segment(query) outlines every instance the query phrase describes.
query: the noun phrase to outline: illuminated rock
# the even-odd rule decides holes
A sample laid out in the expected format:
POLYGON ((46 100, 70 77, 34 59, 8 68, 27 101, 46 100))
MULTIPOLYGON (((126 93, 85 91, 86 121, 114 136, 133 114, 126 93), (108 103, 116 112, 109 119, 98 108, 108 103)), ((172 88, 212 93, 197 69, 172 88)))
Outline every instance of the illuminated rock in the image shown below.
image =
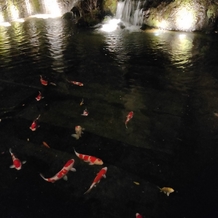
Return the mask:
POLYGON ((144 11, 144 24, 149 26, 167 30, 188 31, 209 31, 213 30, 215 26, 218 13, 217 14, 218 5, 205 0, 204 1, 198 0, 186 0, 188 1, 175 0, 174 2, 168 3, 163 2, 156 7, 149 8, 148 10, 144 11))

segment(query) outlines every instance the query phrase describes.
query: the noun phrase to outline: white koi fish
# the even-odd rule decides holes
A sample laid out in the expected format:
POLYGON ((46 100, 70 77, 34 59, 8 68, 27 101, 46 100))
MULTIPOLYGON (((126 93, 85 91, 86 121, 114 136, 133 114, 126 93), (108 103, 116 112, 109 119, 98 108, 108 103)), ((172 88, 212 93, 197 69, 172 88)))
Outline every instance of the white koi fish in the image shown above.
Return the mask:
POLYGON ((76 126, 75 129, 75 133, 77 134, 75 134, 70 135, 78 140, 81 136, 82 138, 83 130, 86 130, 80 126, 76 126))
POLYGON ((40 175, 45 181, 53 183, 57 181, 58 180, 62 179, 62 178, 67 181, 68 177, 67 179, 67 174, 70 170, 71 171, 75 172, 76 170, 77 169, 73 168, 74 163, 75 163, 74 159, 70 159, 58 173, 54 176, 50 178, 45 178, 41 173, 40 175))

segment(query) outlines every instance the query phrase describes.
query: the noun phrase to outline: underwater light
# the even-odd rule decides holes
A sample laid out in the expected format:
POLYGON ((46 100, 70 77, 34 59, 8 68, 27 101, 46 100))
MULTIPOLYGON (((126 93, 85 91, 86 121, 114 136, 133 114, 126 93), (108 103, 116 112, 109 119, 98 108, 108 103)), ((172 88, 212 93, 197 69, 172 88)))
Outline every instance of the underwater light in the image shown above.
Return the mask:
POLYGON ((167 29, 168 24, 167 21, 163 20, 158 24, 158 28, 163 29, 167 29))
POLYGON ((176 25, 179 30, 188 31, 193 31, 195 29, 194 24, 194 15, 192 11, 190 10, 192 9, 186 9, 188 8, 184 7, 183 8, 179 10, 176 16, 176 25))
POLYGON ((104 24, 103 25, 101 29, 103 31, 107 32, 111 32, 116 30, 118 26, 118 23, 120 23, 120 19, 110 19, 108 23, 104 24))

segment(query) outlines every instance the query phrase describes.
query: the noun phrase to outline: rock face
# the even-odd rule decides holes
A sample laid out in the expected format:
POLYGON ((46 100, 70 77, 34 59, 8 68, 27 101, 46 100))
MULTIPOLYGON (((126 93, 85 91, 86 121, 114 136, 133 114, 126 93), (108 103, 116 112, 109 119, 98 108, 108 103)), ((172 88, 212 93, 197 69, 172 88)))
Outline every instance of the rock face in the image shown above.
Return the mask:
POLYGON ((215 28, 217 18, 218 14, 218 5, 214 2, 209 1, 205 0, 188 0, 184 1, 180 0, 176 0, 170 3, 164 2, 160 3, 157 7, 152 7, 144 11, 144 23, 149 26, 164 29, 170 30, 185 31, 210 31, 215 28))

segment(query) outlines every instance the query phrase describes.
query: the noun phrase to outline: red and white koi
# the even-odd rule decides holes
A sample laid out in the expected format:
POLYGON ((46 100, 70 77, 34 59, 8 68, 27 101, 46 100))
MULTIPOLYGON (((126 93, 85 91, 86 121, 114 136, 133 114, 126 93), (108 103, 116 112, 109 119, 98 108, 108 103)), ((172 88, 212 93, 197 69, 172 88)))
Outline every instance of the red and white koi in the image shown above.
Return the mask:
POLYGON ((30 127, 29 126, 30 130, 35 131, 37 131, 35 130, 41 126, 38 125, 38 121, 41 115, 39 115, 32 123, 30 127))
POLYGON ((74 151, 78 158, 82 159, 84 162, 88 162, 90 166, 91 165, 103 165, 103 161, 99 158, 92 156, 84 154, 81 154, 75 151, 75 148, 74 151))
POLYGON ((62 178, 67 181, 68 177, 67 179, 67 174, 70 170, 71 171, 75 172, 76 170, 77 169, 73 168, 74 163, 75 163, 74 159, 71 159, 67 161, 67 162, 61 170, 54 176, 50 178, 45 178, 41 173, 40 175, 45 181, 53 183, 57 181, 58 180, 62 179, 62 178))
POLYGON ((75 126, 75 133, 77 134, 75 134, 70 135, 78 140, 81 136, 82 138, 83 130, 85 130, 85 129, 78 125, 79 126, 75 126))
POLYGON ((88 116, 89 114, 88 110, 86 109, 84 109, 83 113, 80 115, 84 116, 88 116))
POLYGON ((128 122, 133 118, 134 112, 132 111, 130 112, 129 112, 126 118, 125 124, 126 128, 128 128, 127 125, 128 122))
POLYGON ((36 98, 34 98, 38 101, 39 101, 45 97, 42 96, 42 92, 41 94, 40 90, 36 98))
POLYGON ((48 81, 44 79, 43 78, 41 74, 40 77, 40 82, 43 86, 47 86, 48 85, 48 81))
POLYGON ((9 151, 11 155, 13 163, 14 164, 9 167, 11 168, 15 168, 16 170, 20 170, 22 166, 22 164, 25 164, 26 162, 27 161, 23 161, 21 162, 12 152, 10 148, 9 151))
POLYGON ((84 84, 80 82, 74 81, 70 81, 68 80, 69 83, 79 86, 84 86, 84 84))
POLYGON ((97 185, 100 181, 102 178, 102 177, 106 178, 107 167, 102 168, 100 171, 99 171, 97 175, 93 181, 90 187, 84 194, 85 194, 91 191, 91 189, 97 185))
POLYGON ((141 214, 137 213, 136 214, 136 218, 143 218, 141 214))

